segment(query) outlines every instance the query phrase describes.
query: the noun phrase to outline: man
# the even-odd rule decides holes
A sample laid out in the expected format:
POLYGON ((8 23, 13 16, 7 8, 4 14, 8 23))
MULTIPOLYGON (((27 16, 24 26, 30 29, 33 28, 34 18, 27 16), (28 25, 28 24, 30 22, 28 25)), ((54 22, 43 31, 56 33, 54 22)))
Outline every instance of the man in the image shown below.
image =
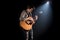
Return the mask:
MULTIPOLYGON (((27 6, 27 9, 22 11, 20 17, 20 21, 21 21, 27 18, 29 14, 31 17, 32 15, 32 13, 35 8, 33 7, 27 6)), ((35 17, 37 21, 38 16, 36 14, 35 17)))
MULTIPOLYGON (((32 6, 27 6, 26 10, 24 10, 22 11, 19 19, 20 21, 24 21, 27 17, 32 16, 32 11, 33 13, 34 7, 32 6)), ((32 29, 30 30, 31 34, 31 39, 29 40, 33 40, 33 30, 32 29)), ((37 14, 36 16, 35 14, 34 20, 37 20, 38 18, 37 14)), ((29 39, 28 34, 26 39, 27 40, 29 39)), ((27 32, 25 33, 29 34, 29 32, 27 32)))

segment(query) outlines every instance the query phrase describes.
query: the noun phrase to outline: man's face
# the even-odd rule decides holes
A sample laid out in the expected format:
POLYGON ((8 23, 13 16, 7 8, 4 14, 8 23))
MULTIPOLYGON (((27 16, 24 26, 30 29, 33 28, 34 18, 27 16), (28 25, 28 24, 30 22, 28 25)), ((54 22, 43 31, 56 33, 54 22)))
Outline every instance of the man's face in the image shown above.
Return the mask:
POLYGON ((33 9, 33 8, 31 8, 30 10, 32 13, 33 9))
POLYGON ((29 9, 27 9, 28 12, 32 12, 33 10, 33 8, 29 9))

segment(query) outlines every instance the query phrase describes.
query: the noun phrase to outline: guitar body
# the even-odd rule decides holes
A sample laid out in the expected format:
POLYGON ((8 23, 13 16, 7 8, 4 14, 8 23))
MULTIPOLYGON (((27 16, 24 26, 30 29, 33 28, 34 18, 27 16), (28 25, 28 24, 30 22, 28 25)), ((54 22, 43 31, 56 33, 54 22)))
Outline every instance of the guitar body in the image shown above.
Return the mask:
POLYGON ((34 21, 32 17, 30 17, 26 18, 24 21, 20 21, 20 25, 23 29, 27 30, 31 30, 34 23, 34 21))

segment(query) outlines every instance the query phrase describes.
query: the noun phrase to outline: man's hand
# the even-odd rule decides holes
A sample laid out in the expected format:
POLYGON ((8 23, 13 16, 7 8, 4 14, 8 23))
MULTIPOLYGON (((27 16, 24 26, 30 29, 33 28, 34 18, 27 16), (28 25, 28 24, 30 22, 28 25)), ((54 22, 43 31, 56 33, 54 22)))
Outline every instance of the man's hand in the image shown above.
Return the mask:
POLYGON ((39 18, 37 17, 39 16, 35 15, 36 20, 39 18))

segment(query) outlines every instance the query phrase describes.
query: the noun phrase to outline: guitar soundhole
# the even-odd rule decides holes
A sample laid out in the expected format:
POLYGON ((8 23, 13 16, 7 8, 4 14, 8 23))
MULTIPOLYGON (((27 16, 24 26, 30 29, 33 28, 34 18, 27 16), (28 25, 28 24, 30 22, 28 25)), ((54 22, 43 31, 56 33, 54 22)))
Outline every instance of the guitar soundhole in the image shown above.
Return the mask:
POLYGON ((32 20, 29 20, 25 21, 28 25, 30 25, 34 22, 32 20))

